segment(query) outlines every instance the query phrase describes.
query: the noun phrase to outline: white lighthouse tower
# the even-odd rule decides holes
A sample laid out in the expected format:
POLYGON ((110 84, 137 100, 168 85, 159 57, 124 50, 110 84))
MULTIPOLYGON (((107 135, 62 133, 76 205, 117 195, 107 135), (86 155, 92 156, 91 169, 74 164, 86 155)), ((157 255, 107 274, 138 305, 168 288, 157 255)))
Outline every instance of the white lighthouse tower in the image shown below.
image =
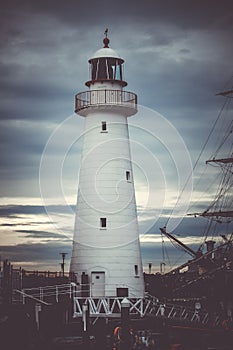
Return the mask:
POLYGON ((70 272, 75 275, 80 283, 86 282, 89 297, 108 297, 127 296, 131 298, 144 298, 144 283, 140 250, 139 235, 130 149, 127 118, 137 113, 137 97, 134 93, 128 92, 123 89, 127 84, 123 79, 123 66, 124 60, 113 50, 109 46, 109 40, 105 31, 106 36, 103 41, 104 47, 98 50, 89 61, 90 67, 90 80, 85 83, 90 90, 76 94, 76 113, 85 118, 85 127, 82 158, 80 172, 72 256, 70 268, 70 272))

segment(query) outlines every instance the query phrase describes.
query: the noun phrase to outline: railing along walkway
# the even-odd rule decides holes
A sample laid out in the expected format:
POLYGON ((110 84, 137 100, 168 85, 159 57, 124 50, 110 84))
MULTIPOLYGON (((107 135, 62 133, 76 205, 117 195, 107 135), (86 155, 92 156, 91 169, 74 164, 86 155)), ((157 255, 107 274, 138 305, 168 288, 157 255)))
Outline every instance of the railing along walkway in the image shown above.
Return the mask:
MULTIPOLYGON (((88 292, 81 290, 81 287, 73 283, 60 285, 33 288, 29 288, 21 290, 15 290, 13 295, 20 295, 20 302, 25 303, 29 300, 46 305, 57 303, 64 301, 64 299, 73 299, 73 317, 75 318, 83 316, 83 309, 82 307, 84 304, 88 306, 90 317, 120 317, 121 313, 121 303, 124 297, 102 297, 80 296, 88 292)), ((212 317, 204 310, 196 310, 183 306, 167 303, 166 304, 162 303, 155 297, 148 295, 143 298, 127 298, 130 304, 129 310, 131 317, 137 317, 141 318, 146 317, 151 317, 167 321, 190 324, 190 323, 198 327, 221 327, 221 318, 217 314, 212 317)))
POLYGON ((49 305, 50 304, 57 303, 64 300, 64 297, 69 297, 70 299, 73 297, 75 288, 75 284, 71 283, 68 284, 63 284, 50 286, 30 288, 26 288, 21 290, 17 289, 16 288, 13 292, 13 299, 12 297, 13 302, 18 302, 16 301, 23 303, 24 305, 28 299, 33 300, 40 303, 49 305))

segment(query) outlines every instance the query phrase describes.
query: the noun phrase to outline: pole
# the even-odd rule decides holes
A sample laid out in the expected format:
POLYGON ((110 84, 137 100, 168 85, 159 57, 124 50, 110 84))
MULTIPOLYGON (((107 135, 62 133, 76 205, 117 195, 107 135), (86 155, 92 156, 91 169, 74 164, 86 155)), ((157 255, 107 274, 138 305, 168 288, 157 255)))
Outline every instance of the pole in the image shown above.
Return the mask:
POLYGON ((123 350, 129 350, 130 348, 130 314, 129 316, 130 303, 128 299, 126 298, 124 298, 121 303, 121 318, 122 336, 122 342, 120 346, 120 349, 123 350))
POLYGON ((67 253, 62 252, 61 254, 60 252, 60 254, 62 258, 61 268, 62 272, 62 277, 64 277, 65 273, 65 258, 67 254, 67 253))
POLYGON ((88 304, 86 301, 82 306, 82 313, 83 331, 83 345, 85 350, 89 350, 90 346, 89 328, 89 309, 88 304))
POLYGON ((41 330, 40 329, 40 315, 39 315, 42 309, 41 304, 37 303, 35 305, 35 318, 37 331, 41 330))

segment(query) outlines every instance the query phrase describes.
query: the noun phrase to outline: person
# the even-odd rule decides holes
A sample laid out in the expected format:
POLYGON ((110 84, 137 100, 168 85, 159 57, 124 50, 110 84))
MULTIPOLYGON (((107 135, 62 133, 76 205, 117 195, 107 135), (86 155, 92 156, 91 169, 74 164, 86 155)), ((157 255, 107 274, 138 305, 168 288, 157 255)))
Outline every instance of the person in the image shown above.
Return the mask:
POLYGON ((113 333, 114 337, 114 342, 113 349, 115 350, 119 348, 119 345, 121 333, 121 328, 120 326, 116 326, 113 333))
POLYGON ((200 314, 201 306, 200 302, 196 302, 195 305, 194 319, 197 321, 200 321, 200 314))
POLYGON ((134 331, 132 327, 130 327, 130 342, 129 346, 130 344, 130 349, 133 349, 133 346, 135 342, 135 336, 134 331))
POLYGON ((165 315, 165 304, 161 304, 160 307, 160 312, 162 317, 166 316, 165 315))

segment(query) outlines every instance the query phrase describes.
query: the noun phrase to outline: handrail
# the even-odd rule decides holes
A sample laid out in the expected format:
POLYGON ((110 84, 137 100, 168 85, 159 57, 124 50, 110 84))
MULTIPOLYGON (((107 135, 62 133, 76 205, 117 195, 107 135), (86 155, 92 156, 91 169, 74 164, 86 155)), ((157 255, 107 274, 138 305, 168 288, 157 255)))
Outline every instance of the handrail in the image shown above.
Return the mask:
POLYGON ((129 114, 135 113, 137 109, 137 95, 131 92, 120 90, 103 89, 101 90, 91 90, 79 93, 75 97, 75 112, 79 114, 82 111, 86 109, 86 108, 102 106, 119 106, 134 110, 129 114))
POLYGON ((27 297, 32 299, 40 303, 47 305, 51 305, 51 303, 48 303, 40 299, 39 299, 32 295, 26 293, 22 290, 15 289, 15 293, 16 292, 23 296, 23 298, 27 297))

